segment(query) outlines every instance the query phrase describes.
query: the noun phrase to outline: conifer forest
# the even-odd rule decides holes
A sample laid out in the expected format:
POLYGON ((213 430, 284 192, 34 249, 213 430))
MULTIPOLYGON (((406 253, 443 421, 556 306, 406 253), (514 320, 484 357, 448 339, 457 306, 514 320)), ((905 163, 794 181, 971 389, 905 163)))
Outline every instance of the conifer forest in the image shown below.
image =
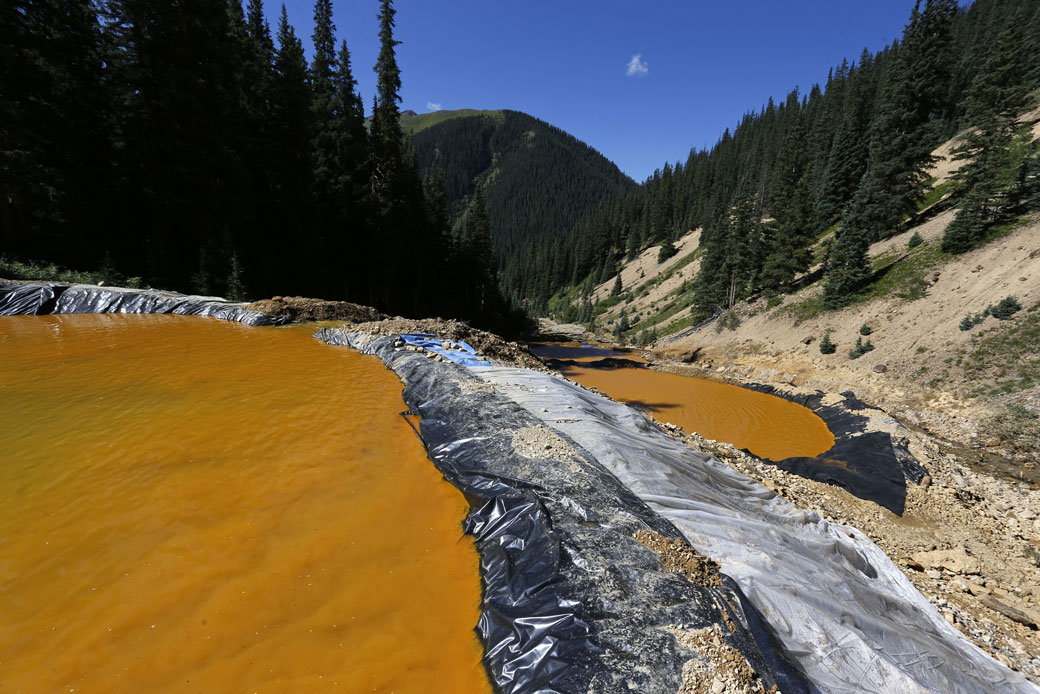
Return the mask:
POLYGON ((825 306, 839 308, 872 280, 867 246, 902 230, 923 203, 932 149, 967 128, 960 155, 970 159, 948 191, 960 210, 941 243, 945 253, 972 249, 994 225, 1037 205, 1038 155, 1015 121, 1040 84, 1040 1, 978 0, 965 9, 954 0, 921 0, 914 5, 900 41, 833 67, 826 82, 749 112, 710 149, 693 150, 637 186, 599 153, 550 125, 516 111, 489 111, 436 124, 412 135, 402 124, 393 2, 378 2, 380 52, 372 57, 379 87, 367 111, 355 81, 356 59, 336 34, 330 0, 315 1, 311 60, 284 12, 272 28, 260 0, 89 0, 13 0, 0 6, 0 256, 104 271, 125 281, 231 298, 300 295, 355 301, 393 313, 458 317, 500 329, 523 314, 545 314, 553 296, 569 295, 563 318, 588 321, 590 288, 613 277, 621 262, 656 244, 665 259, 685 232, 700 227, 704 268, 689 288, 692 315, 704 319, 746 298, 792 291, 821 263, 825 306), (822 255, 812 250, 821 236, 832 233, 822 255))
POLYGON ((378 3, 381 49, 374 62, 379 85, 367 124, 349 47, 336 37, 331 0, 317 0, 314 7, 313 57, 307 62, 301 40, 283 10, 277 26, 269 27, 260 0, 183 0, 13 0, 0 6, 0 217, 4 257, 76 268, 104 268, 114 277, 170 289, 237 298, 294 295, 350 300, 409 315, 442 314, 493 324, 508 313, 499 295, 484 202, 475 195, 459 213, 454 234, 449 222, 443 175, 420 177, 412 142, 402 134, 399 109, 401 78, 395 55, 395 10, 390 0, 378 3))

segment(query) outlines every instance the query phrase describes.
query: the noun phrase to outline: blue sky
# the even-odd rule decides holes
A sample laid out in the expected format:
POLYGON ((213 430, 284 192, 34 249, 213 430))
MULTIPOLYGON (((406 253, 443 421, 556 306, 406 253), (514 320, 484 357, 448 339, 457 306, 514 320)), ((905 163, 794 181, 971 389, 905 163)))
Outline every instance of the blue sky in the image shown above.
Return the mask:
MULTIPOLYGON (((745 111, 756 110, 771 97, 778 102, 796 85, 805 93, 815 83, 825 83, 829 68, 845 58, 856 59, 865 45, 874 52, 900 37, 914 0, 818 0, 721 2, 653 0, 644 3, 616 0, 529 0, 520 3, 495 0, 396 0, 398 56, 403 82, 401 107, 422 113, 438 108, 507 108, 523 111, 566 130, 603 153, 638 182, 668 161, 684 160, 691 148, 711 147, 727 127, 733 127, 745 111)), ((333 0, 338 39, 346 39, 367 111, 376 89, 373 67, 378 51, 378 0, 333 0)), ((286 0, 288 15, 310 54, 313 0, 286 0)), ((279 9, 276 0, 264 0, 274 30, 279 9)))

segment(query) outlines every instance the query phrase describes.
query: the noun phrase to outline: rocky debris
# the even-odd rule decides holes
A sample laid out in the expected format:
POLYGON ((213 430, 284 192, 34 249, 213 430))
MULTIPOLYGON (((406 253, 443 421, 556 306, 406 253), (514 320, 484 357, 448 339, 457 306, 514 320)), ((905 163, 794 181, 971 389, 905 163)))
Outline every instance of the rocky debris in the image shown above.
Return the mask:
POLYGON ((647 530, 640 530, 633 536, 637 541, 660 555, 663 569, 681 574, 695 583, 710 586, 722 586, 718 563, 700 554, 683 539, 671 540, 657 533, 647 530))
POLYGON ((356 322, 381 320, 386 316, 373 308, 344 301, 331 301, 301 297, 290 297, 276 296, 269 299, 256 301, 246 305, 246 309, 276 317, 287 318, 294 322, 329 321, 349 321, 356 322))
POLYGON ((943 569, 955 574, 979 574, 982 569, 977 559, 967 554, 963 548, 958 548, 951 550, 937 550, 914 553, 913 558, 924 570, 931 569, 943 569))
POLYGON ((979 602, 993 610, 1002 614, 1013 621, 1026 626, 1033 630, 1037 630, 1040 623, 1040 617, 1037 612, 1023 607, 1014 607, 989 595, 980 595, 979 602))
MULTIPOLYGON (((547 426, 542 426, 527 427, 516 430, 512 436, 512 446, 519 455, 529 458, 544 460, 577 460, 579 457, 571 445, 547 426)), ((491 386, 492 391, 494 390, 490 383, 485 385, 491 386)))
POLYGON ((459 387, 462 394, 485 393, 494 393, 495 390, 493 385, 482 380, 474 378, 474 379, 463 380, 459 382, 459 387))
POLYGON ((478 355, 497 364, 513 366, 547 372, 545 365, 525 348, 492 333, 474 328, 461 321, 440 319, 410 319, 399 317, 393 317, 361 323, 350 328, 376 336, 395 335, 405 333, 423 333, 434 334, 440 339, 454 342, 463 341, 472 346, 478 355))
POLYGON ((675 625, 664 629, 672 634, 681 646, 695 654, 683 667, 683 683, 677 694, 780 694, 775 686, 767 690, 758 676, 739 652, 724 642, 721 628, 717 625, 699 629, 684 629, 675 625))

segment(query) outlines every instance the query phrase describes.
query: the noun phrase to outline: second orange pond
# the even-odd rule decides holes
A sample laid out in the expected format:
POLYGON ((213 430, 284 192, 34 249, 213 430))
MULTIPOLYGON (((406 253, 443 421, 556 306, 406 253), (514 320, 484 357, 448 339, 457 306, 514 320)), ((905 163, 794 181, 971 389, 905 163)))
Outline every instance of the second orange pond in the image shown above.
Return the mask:
POLYGON ((646 368, 596 368, 568 365, 561 371, 568 377, 584 385, 597 388, 616 400, 639 406, 652 412, 659 419, 714 440, 730 443, 762 458, 780 460, 790 457, 815 457, 834 446, 834 438, 824 421, 806 407, 777 397, 714 381, 661 372, 646 368))

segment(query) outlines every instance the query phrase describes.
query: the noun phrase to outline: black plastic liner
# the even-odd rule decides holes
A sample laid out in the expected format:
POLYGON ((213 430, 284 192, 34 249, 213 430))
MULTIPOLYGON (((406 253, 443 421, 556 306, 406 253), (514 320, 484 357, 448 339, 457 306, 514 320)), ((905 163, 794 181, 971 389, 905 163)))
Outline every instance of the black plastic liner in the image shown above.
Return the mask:
POLYGON ((38 284, 0 284, 0 315, 35 315, 95 313, 167 314, 208 316, 249 325, 273 325, 285 323, 289 319, 274 317, 246 309, 244 303, 230 302, 217 297, 192 296, 157 290, 139 290, 89 285, 71 285, 59 283, 42 283, 38 284))
POLYGON ((888 432, 866 431, 868 416, 859 413, 868 409, 880 411, 865 404, 851 392, 840 393, 846 399, 838 405, 822 405, 823 394, 794 394, 761 384, 741 385, 751 390, 776 396, 809 408, 825 422, 835 438, 835 445, 817 457, 793 457, 778 461, 764 461, 792 473, 809 479, 842 487, 854 496, 874 502, 900 516, 905 510, 907 480, 917 485, 928 472, 909 452, 906 440, 895 440, 888 432))
POLYGON ((776 684, 786 694, 815 691, 775 643, 762 620, 732 581, 724 577, 724 587, 707 587, 662 569, 658 555, 632 538, 638 530, 649 529, 673 540, 681 536, 676 527, 652 511, 609 472, 572 442, 577 458, 547 461, 521 457, 511 445, 514 431, 545 425, 512 400, 467 384, 482 384, 466 368, 393 348, 394 337, 379 338, 366 346, 360 334, 325 328, 315 336, 330 344, 352 346, 377 355, 405 382, 404 400, 420 417, 421 436, 432 459, 448 480, 465 494, 472 505, 464 529, 473 536, 481 559, 482 613, 477 631, 485 647, 484 661, 496 691, 512 694, 582 692, 678 692, 684 662, 693 657, 663 627, 671 625, 692 629, 718 624, 727 642, 739 650, 759 674, 766 689, 776 684))
POLYGON ((46 315, 53 312, 56 296, 66 288, 46 284, 44 285, 6 285, 0 286, 0 315, 46 315))

